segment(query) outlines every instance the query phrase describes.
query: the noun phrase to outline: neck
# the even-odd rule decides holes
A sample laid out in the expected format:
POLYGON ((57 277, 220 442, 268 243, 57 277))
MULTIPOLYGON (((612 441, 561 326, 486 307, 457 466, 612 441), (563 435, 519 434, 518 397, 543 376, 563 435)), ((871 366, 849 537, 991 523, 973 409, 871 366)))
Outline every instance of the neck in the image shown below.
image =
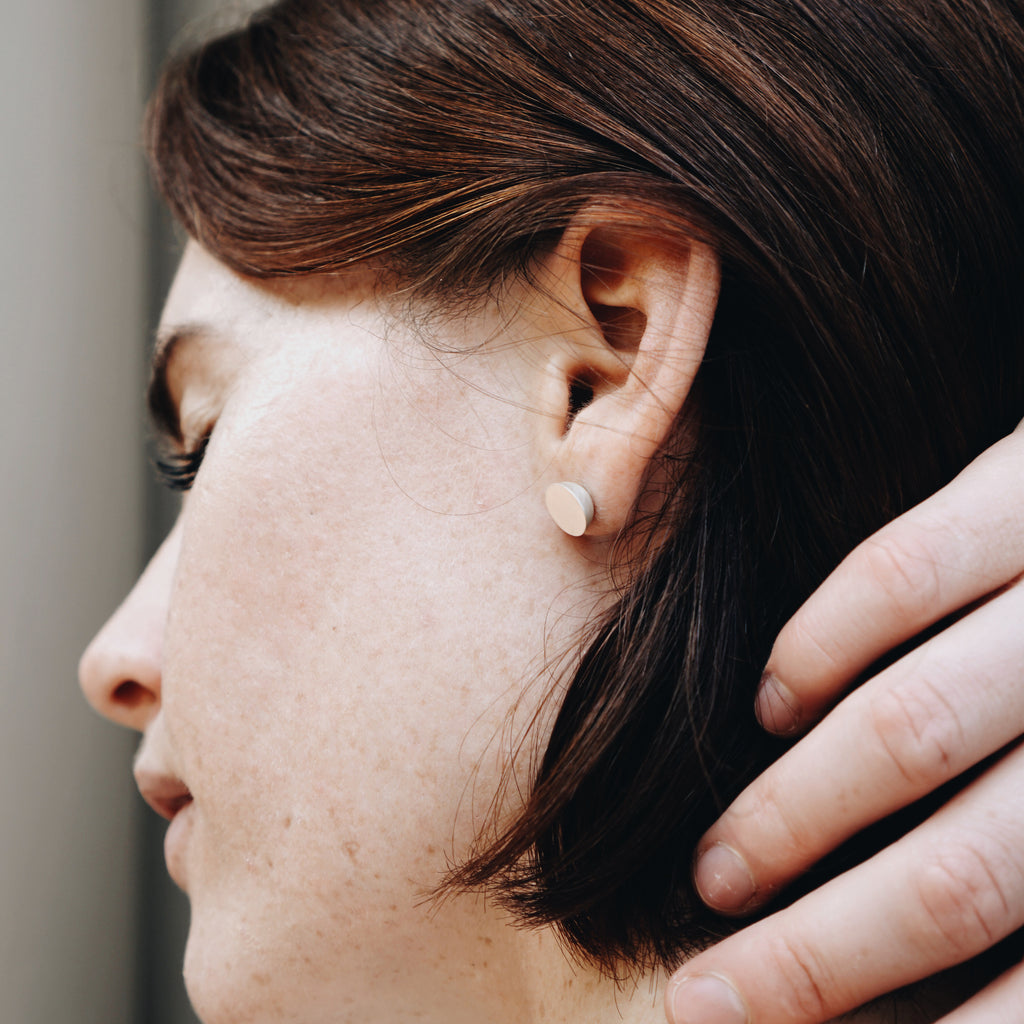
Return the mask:
POLYGON ((618 982, 603 975, 592 966, 575 961, 564 949, 551 929, 539 929, 521 933, 523 954, 522 973, 526 1003, 523 1016, 516 1018, 518 1024, 579 1024, 583 1021, 593 1024, 643 1024, 663 1019, 662 1007, 668 976, 667 972, 657 971, 618 982))

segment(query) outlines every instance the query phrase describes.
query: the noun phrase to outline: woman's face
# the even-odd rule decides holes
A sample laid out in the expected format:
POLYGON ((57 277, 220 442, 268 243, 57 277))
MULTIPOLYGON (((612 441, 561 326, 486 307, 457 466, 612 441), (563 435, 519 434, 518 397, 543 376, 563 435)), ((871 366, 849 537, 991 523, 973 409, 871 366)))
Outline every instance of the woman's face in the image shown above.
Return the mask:
POLYGON ((187 448, 213 428, 205 456, 176 526, 137 585, 82 657, 82 686, 99 711, 144 733, 136 770, 144 796, 173 818, 166 847, 171 874, 191 899, 192 917, 185 972, 191 996, 205 1021, 399 1021, 424 1011, 453 1022, 511 1018, 535 980, 517 975, 528 941, 473 897, 428 905, 423 898, 482 825, 510 752, 547 686, 541 665, 591 610, 578 583, 591 569, 546 517, 542 499, 547 467, 537 437, 545 364, 542 326, 485 315, 436 331, 432 347, 386 312, 363 276, 258 282, 237 276, 192 243, 187 250, 163 316, 164 378, 187 448), (506 344, 512 331, 537 335, 536 345, 506 344), (497 983, 486 966, 501 957, 508 979, 497 983))

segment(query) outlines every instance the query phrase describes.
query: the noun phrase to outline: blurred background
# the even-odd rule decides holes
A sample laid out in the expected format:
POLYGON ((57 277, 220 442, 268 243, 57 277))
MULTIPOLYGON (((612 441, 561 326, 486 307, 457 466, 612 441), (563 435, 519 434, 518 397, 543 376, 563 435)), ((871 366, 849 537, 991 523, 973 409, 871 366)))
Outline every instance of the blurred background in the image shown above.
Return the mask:
POLYGON ((142 397, 149 343, 179 246, 147 187, 138 131, 142 105, 168 50, 239 20, 254 3, 191 0, 48 0, 5 5, 0 47, 0 206, 3 230, 0 239, 0 574, 0 1021, 16 1024, 194 1024, 179 973, 189 910, 162 868, 163 823, 138 798, 129 771, 136 738, 95 716, 77 691, 76 664, 81 649, 123 597, 175 514, 173 501, 150 484, 142 397))

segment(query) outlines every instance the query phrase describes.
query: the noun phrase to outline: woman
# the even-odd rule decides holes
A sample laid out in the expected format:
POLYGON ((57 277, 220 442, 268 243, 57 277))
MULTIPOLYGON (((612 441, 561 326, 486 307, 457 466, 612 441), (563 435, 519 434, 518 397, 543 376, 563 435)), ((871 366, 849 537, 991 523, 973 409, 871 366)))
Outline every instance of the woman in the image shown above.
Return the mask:
MULTIPOLYGON (((780 752, 747 710, 776 633, 847 550, 938 488, 1015 425, 1024 379, 1016 272, 1024 264, 1019 131, 1024 42, 1017 4, 571 3, 367 3, 290 0, 167 69, 150 112, 149 143, 158 184, 191 237, 159 331, 150 396, 168 483, 190 491, 178 523, 129 598, 83 656, 82 685, 100 711, 145 733, 135 772, 144 796, 168 818, 167 864, 193 904, 185 975, 203 1020, 649 1020, 666 972, 725 932, 690 887, 689 852, 716 812, 780 752)), ((719 868, 739 843, 726 820, 703 846, 719 859, 697 882, 723 910, 752 904, 719 868)), ((850 1009, 876 990, 852 983, 800 1010, 806 1020, 850 1009)), ((680 1020, 710 998, 706 980, 672 985, 669 1010, 680 1020)), ((761 703, 767 715, 815 694, 779 673, 761 703)), ((859 860, 884 842, 874 834, 846 853, 859 860)), ((797 1019, 781 1002, 757 1020, 797 1019)))

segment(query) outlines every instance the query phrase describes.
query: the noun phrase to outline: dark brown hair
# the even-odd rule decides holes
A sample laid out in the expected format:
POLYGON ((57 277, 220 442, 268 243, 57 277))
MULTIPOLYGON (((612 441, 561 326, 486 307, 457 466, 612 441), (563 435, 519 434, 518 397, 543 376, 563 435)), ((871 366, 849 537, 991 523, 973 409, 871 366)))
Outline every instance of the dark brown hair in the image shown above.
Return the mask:
POLYGON ((148 143, 158 185, 187 230, 228 265, 254 275, 313 274, 368 260, 443 311, 493 292, 551 247, 574 213, 589 201, 612 202, 669 240, 709 239, 722 257, 723 286, 712 337, 695 387, 696 433, 680 426, 658 457, 662 507, 658 547, 593 633, 562 704, 524 811, 515 822, 500 821, 447 882, 490 890, 528 922, 556 922, 575 950, 602 965, 669 963, 722 928, 700 910, 689 885, 690 850, 718 811, 778 750, 752 721, 752 695, 775 632, 845 552, 876 528, 939 487, 1024 414, 1021 281, 1024 271, 1024 13, 1014 0, 283 0, 236 32, 169 64, 149 111, 148 143))

